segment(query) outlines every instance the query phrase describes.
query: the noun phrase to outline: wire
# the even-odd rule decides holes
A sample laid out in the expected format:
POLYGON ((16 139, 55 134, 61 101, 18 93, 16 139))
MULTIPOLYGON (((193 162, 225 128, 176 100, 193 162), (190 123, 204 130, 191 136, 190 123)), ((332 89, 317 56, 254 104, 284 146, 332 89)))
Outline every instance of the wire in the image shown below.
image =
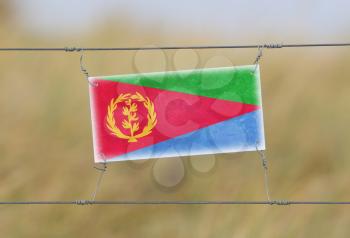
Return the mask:
POLYGON ((106 171, 107 167, 106 163, 104 163, 103 166, 103 168, 93 167, 100 172, 97 182, 94 193, 93 193, 92 197, 92 201, 95 201, 96 196, 101 184, 103 176, 106 171))
POLYGON ((312 47, 341 47, 350 46, 350 43, 319 43, 317 44, 268 44, 236 45, 207 45, 197 46, 199 45, 191 46, 162 46, 158 47, 154 46, 146 47, 91 47, 85 48, 73 47, 45 48, 39 47, 41 48, 0 48, 0 51, 64 51, 68 52, 91 51, 124 51, 147 50, 166 50, 189 49, 230 49, 241 48, 239 49, 246 48, 289 48, 312 47))
POLYGON ((261 162, 262 167, 264 170, 264 180, 265 190, 268 202, 269 201, 271 201, 270 194, 269 184, 268 169, 268 162, 264 151, 258 149, 258 142, 256 146, 256 151, 258 152, 261 162))
POLYGON ((283 200, 261 201, 184 201, 156 200, 147 200, 149 201, 142 200, 138 201, 126 200, 102 200, 98 201, 88 200, 76 200, 74 201, 17 201, 15 202, 7 201, 0 202, 0 205, 280 205, 284 206, 291 205, 350 205, 350 201, 338 201, 340 202, 332 201, 291 201, 283 200))
MULTIPOLYGON (((157 200, 147 200, 149 201, 141 200, 137 201, 125 200, 116 200, 112 201, 104 200, 96 201, 95 198, 97 190, 96 190, 93 196, 93 200, 58 201, 0 201, 0 205, 280 205, 284 206, 289 205, 350 205, 350 201, 296 201, 280 200, 258 201, 181 201, 157 200)), ((0 51, 62 51, 69 52, 92 51, 125 51, 148 50, 167 50, 190 49, 240 49, 257 48, 260 50, 264 48, 270 49, 275 48, 291 48, 314 47, 345 47, 350 46, 350 43, 321 43, 319 44, 284 44, 240 45, 214 45, 192 46, 171 46, 149 47, 96 47, 84 48, 72 47, 50 48, 0 48, 0 51)), ((98 182, 97 189, 98 189, 100 181, 98 182)), ((268 200, 270 195, 267 192, 268 200)), ((265 182, 266 181, 266 174, 265 177, 265 182)))

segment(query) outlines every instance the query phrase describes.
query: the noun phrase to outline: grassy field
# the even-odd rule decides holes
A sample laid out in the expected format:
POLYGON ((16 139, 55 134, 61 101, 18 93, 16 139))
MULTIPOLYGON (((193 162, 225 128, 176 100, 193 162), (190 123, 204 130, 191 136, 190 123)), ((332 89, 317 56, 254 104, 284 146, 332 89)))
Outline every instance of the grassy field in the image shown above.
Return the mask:
MULTIPOLYGON (((0 200, 66 200, 89 199, 94 189, 98 173, 93 167, 88 85, 80 71, 79 64, 79 53, 0 52, 0 59, 0 200)), ((289 49, 265 50, 261 63, 261 74, 271 193, 272 199, 307 200, 350 200, 349 181, 349 155, 350 131, 348 125, 350 120, 349 105, 350 73, 348 69, 350 49, 342 48, 315 48, 311 49, 289 49)), ((343 206, 222 206, 218 205, 204 206, 46 206, 0 206, 0 230, 3 237, 224 237, 344 237, 350 236, 350 208, 343 206)), ((189 158, 181 158, 185 165, 185 177, 180 185, 168 190, 160 189, 154 181, 152 170, 156 159, 141 165, 129 162, 114 163, 109 166, 97 198, 108 200, 127 199, 230 200, 265 200, 263 173, 257 152, 216 156, 216 167, 209 173, 201 175, 191 172, 189 158)), ((91 75, 104 75, 145 71, 172 70, 197 65, 202 67, 252 64, 256 55, 256 50, 203 50, 186 54, 174 61, 176 51, 144 53, 135 60, 135 52, 85 52, 85 63, 91 75)), ((0 24, 1 47, 10 46, 105 46, 144 45, 153 43, 166 44, 170 41, 157 32, 143 33, 143 37, 138 37, 131 27, 108 25, 104 28, 76 39, 58 38, 38 38, 22 29, 14 30, 14 26, 3 20, 0 24)), ((201 39, 192 38, 189 34, 186 43, 206 43, 201 39)), ((169 166, 162 173, 173 172, 169 166)), ((217 43, 218 39, 213 38, 206 41, 217 43)), ((173 39, 171 43, 184 43, 173 39)))

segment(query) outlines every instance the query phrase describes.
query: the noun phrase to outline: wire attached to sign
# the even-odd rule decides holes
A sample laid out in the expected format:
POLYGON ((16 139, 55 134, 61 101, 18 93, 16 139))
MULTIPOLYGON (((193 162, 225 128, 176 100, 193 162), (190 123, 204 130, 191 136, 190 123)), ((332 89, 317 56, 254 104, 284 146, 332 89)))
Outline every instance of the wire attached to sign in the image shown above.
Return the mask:
MULTIPOLYGON (((84 68, 83 61, 83 52, 80 57, 80 69, 81 71, 84 75, 89 84, 94 87, 97 86, 97 83, 94 83, 89 80, 89 74, 86 68, 85 66, 84 68)), ((75 49, 74 47, 73 49, 75 49)))
POLYGON ((101 184, 103 176, 105 173, 107 169, 107 166, 105 161, 102 168, 94 167, 94 168, 100 172, 96 185, 96 187, 92 197, 92 201, 95 201, 96 196, 101 184))
POLYGON ((261 160, 261 164, 264 170, 264 180, 265 190, 267 198, 267 200, 271 202, 270 195, 269 186, 268 169, 268 162, 266 158, 265 152, 263 150, 259 150, 258 147, 258 143, 256 146, 256 150, 259 155, 259 156, 261 160))

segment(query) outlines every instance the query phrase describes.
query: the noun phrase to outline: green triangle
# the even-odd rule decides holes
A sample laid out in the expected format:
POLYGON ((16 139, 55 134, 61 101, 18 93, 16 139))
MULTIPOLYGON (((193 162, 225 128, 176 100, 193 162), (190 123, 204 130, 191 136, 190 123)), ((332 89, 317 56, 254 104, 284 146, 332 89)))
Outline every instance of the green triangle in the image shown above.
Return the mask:
POLYGON ((251 65, 247 66, 214 68, 161 72, 137 74, 116 75, 114 76, 95 77, 93 78, 113 81, 154 88, 203 96, 256 105, 261 105, 260 98, 259 68, 256 69, 256 65, 251 65))

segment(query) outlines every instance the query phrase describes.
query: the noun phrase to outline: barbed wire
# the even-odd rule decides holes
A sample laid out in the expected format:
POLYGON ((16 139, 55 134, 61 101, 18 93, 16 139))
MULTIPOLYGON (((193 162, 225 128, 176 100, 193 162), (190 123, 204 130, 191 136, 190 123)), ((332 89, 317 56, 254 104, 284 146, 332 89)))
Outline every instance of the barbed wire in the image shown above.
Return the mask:
POLYGON ((350 43, 318 43, 296 44, 291 44, 274 43, 270 44, 261 44, 239 45, 203 45, 181 46, 157 46, 135 47, 74 47, 40 47, 36 48, 26 47, 14 47, 0 48, 0 51, 62 51, 69 52, 92 51, 125 51, 148 50, 166 50, 189 49, 227 49, 258 48, 265 48, 269 49, 282 48, 290 48, 313 47, 345 47, 350 46, 350 43))

